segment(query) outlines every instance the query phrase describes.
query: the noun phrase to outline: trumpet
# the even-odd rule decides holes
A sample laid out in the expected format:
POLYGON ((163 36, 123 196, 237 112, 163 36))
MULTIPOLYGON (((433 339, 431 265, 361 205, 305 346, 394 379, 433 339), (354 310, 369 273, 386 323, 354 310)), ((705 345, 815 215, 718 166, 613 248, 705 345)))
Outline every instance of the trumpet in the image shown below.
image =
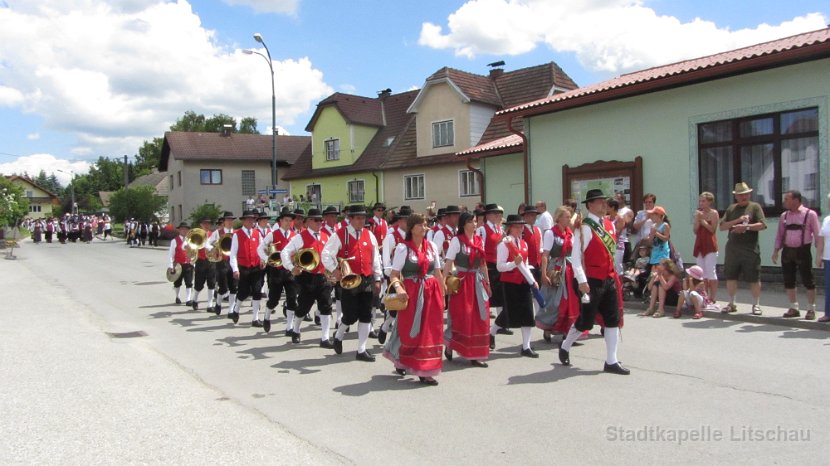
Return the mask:
POLYGON ((273 243, 269 245, 267 265, 273 267, 278 268, 282 266, 281 251, 276 249, 276 245, 273 243))

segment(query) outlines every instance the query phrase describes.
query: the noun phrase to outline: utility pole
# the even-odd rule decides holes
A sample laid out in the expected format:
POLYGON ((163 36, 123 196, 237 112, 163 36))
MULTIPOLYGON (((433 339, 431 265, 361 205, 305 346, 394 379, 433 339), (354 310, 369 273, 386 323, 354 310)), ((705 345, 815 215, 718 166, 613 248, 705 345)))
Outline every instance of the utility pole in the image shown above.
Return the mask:
POLYGON ((123 155, 124 161, 124 188, 126 189, 129 182, 128 177, 128 157, 127 155, 123 155))

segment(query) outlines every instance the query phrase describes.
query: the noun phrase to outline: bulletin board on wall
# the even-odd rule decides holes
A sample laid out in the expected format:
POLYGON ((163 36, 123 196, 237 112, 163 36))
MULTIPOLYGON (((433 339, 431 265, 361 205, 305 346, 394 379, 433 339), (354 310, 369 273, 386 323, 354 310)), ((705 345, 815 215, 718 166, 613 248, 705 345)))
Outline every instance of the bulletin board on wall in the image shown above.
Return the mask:
POLYGON ((638 155, 632 162, 612 161, 599 161, 574 167, 566 165, 562 166, 563 192, 563 199, 574 198, 579 204, 583 201, 588 190, 593 189, 601 189, 605 195, 612 196, 617 192, 621 192, 625 195, 627 204, 636 212, 642 208, 643 183, 642 176, 642 158, 638 155))

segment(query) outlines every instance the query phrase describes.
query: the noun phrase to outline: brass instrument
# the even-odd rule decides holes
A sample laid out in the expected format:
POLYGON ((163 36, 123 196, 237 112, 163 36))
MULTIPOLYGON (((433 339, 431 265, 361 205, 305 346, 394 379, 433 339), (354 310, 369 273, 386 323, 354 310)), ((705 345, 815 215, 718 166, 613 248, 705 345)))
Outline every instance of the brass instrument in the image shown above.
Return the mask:
POLYGON ((230 255, 233 233, 226 233, 219 237, 219 238, 214 245, 208 256, 209 261, 214 262, 221 262, 225 257, 230 255))
POLYGON ((195 265, 198 259, 199 254, 199 250, 198 249, 194 249, 186 245, 184 249, 185 249, 186 254, 187 258, 191 265, 195 265))
POLYGON ((186 247, 190 249, 197 250, 203 249, 206 245, 208 235, 206 231, 200 228, 192 228, 188 233, 185 238, 186 247))
POLYGON ((349 264, 348 265, 348 260, 353 259, 353 258, 338 258, 340 271, 341 275, 340 286, 344 289, 350 290, 358 287, 362 282, 362 277, 353 273, 349 264))
POLYGON ((276 249, 276 245, 274 243, 270 243, 268 251, 268 256, 267 265, 273 267, 278 268, 282 266, 281 251, 276 249))
POLYGON ((445 280, 446 289, 448 294, 453 295, 457 294, 460 288, 461 283, 463 279, 457 276, 457 270, 454 263, 449 273, 445 280))
POLYGON ((320 257, 318 251, 312 248, 305 248, 297 251, 292 258, 292 262, 297 266, 310 273, 318 267, 320 263, 320 257))

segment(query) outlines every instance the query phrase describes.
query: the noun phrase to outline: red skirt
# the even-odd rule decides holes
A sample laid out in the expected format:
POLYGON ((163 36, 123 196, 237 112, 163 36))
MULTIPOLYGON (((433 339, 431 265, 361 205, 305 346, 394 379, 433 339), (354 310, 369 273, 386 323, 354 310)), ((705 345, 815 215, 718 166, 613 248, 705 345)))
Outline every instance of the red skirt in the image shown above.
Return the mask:
POLYGON ((485 316, 482 320, 476 296, 476 286, 477 274, 473 272, 459 272, 458 277, 462 279, 458 293, 450 296, 449 305, 451 336, 447 344, 450 349, 456 352, 462 357, 469 360, 486 360, 489 356, 489 329, 490 325, 489 308, 489 303, 485 302, 485 316))
MULTIPOLYGON (((577 289, 568 289, 567 297, 563 297, 560 303, 558 318, 552 330, 558 333, 567 334, 579 316, 580 314, 580 301, 577 289)), ((574 282, 574 275, 572 267, 570 263, 566 262, 565 272, 562 278, 564 284, 571 286, 574 282)))
POLYGON ((383 355, 392 360, 397 368, 406 369, 408 373, 422 377, 431 377, 439 374, 442 368, 443 340, 443 318, 444 302, 437 279, 431 275, 424 282, 424 300, 419 323, 420 327, 415 336, 410 336, 416 323, 416 307, 420 282, 412 279, 405 279, 403 283, 409 298, 407 309, 397 312, 396 331, 400 340, 399 359, 395 360, 388 351, 383 355))

